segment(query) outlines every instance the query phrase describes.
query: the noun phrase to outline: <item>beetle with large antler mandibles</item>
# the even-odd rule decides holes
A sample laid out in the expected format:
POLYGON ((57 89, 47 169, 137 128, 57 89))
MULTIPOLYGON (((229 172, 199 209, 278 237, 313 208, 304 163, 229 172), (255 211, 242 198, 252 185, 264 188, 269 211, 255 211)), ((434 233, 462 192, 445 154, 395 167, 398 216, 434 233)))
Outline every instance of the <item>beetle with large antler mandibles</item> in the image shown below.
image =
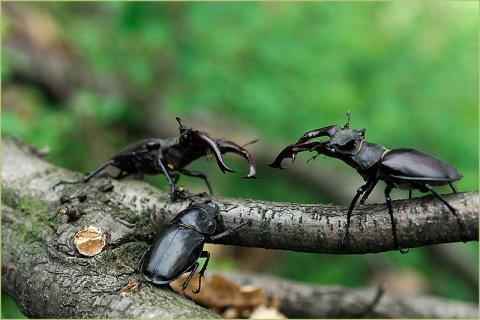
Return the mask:
POLYGON ((183 125, 180 118, 175 117, 180 126, 180 137, 161 139, 152 138, 139 141, 126 147, 113 156, 108 162, 102 165, 92 172, 84 176, 82 180, 72 182, 64 181, 59 182, 53 187, 54 189, 61 184, 74 184, 88 181, 108 166, 114 166, 121 170, 114 179, 121 179, 131 174, 136 174, 141 176, 145 174, 155 175, 156 174, 163 174, 166 178, 171 190, 171 195, 174 199, 180 193, 177 189, 175 185, 179 177, 179 173, 189 176, 198 177, 204 180, 211 194, 213 194, 211 186, 205 174, 198 171, 191 171, 184 168, 195 160, 203 156, 209 157, 213 154, 219 167, 223 173, 236 171, 227 167, 222 158, 222 154, 229 152, 237 153, 245 158, 249 163, 249 173, 243 178, 256 178, 256 167, 252 156, 245 148, 231 141, 211 138, 207 133, 189 128, 183 125))
POLYGON ((455 168, 443 161, 434 157, 416 150, 401 148, 389 150, 382 146, 365 140, 365 130, 349 129, 350 119, 350 111, 347 110, 348 122, 342 129, 337 125, 329 126, 307 132, 295 143, 283 149, 276 158, 269 166, 274 168, 285 169, 281 165, 282 159, 289 158, 294 162, 297 153, 305 151, 317 151, 314 159, 320 154, 341 160, 355 169, 364 179, 364 184, 359 188, 350 205, 347 215, 347 224, 342 240, 342 248, 345 244, 345 241, 349 234, 350 220, 353 209, 360 196, 363 194, 360 204, 365 202, 379 180, 386 182, 385 197, 391 221, 394 244, 394 248, 402 253, 408 252, 399 247, 390 196, 391 189, 397 188, 409 191, 409 197, 412 198, 412 190, 417 189, 423 192, 431 192, 448 207, 455 217, 465 237, 465 229, 462 221, 457 215, 455 210, 432 186, 438 186, 449 185, 454 193, 458 191, 452 183, 459 180, 463 177, 455 168), (325 141, 315 140, 309 141, 310 139, 325 136, 331 138, 325 141))

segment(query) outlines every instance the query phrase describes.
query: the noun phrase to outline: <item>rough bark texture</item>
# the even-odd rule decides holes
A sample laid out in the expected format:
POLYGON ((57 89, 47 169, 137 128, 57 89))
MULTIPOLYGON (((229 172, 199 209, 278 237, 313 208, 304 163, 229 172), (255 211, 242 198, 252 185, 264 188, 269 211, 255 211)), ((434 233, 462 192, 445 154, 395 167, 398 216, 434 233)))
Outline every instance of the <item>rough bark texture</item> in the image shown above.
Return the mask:
MULTIPOLYGON (((115 317, 181 317, 208 318, 216 315, 165 289, 145 285, 124 295, 119 294, 127 282, 123 277, 117 279, 115 275, 131 270, 161 225, 168 222, 180 211, 189 205, 189 201, 171 202, 167 191, 158 189, 138 180, 111 181, 114 190, 104 191, 109 179, 97 177, 86 184, 62 186, 52 192, 52 185, 61 180, 78 180, 80 175, 52 166, 33 153, 28 147, 13 139, 2 139, 2 287, 19 305, 22 311, 29 317, 54 318, 115 317), (84 226, 96 226, 109 234, 108 244, 101 254, 89 258, 81 256, 74 248, 73 235, 84 226), (65 206, 78 208, 83 214, 79 220, 70 223, 59 211, 65 206), (81 203, 78 198, 62 204, 59 197, 64 194, 75 196, 84 194, 88 197, 81 203)), ((385 204, 359 206, 353 212, 349 243, 343 252, 339 246, 344 227, 346 207, 330 205, 309 205, 214 197, 213 201, 222 208, 219 230, 249 222, 241 231, 221 239, 221 243, 235 245, 323 253, 366 253, 392 250, 391 227, 385 204)), ((393 201, 400 245, 405 248, 464 240, 456 220, 448 209, 432 195, 411 200, 393 201)), ((478 241, 478 192, 466 192, 444 196, 455 207, 466 226, 469 239, 478 241)))
POLYGON ((241 273, 217 273, 239 284, 254 284, 262 287, 267 294, 276 296, 279 300, 280 311, 290 318, 412 318, 460 318, 464 319, 473 318, 478 318, 478 305, 454 301, 426 295, 404 296, 396 295, 385 292, 381 293, 377 302, 373 303, 381 288, 369 288, 353 289, 337 286, 314 286, 281 279, 270 276, 241 273))
MULTIPOLYGON (((61 204, 59 200, 61 192, 52 192, 53 182, 60 178, 73 178, 62 174, 54 167, 28 152, 28 148, 17 144, 10 140, 3 140, 2 147, 2 287, 17 303, 26 316, 38 318, 121 318, 125 317, 198 318, 212 318, 217 316, 209 311, 168 290, 145 285, 139 290, 133 290, 124 296, 119 293, 128 282, 123 278, 117 279, 115 275, 132 269, 124 266, 134 266, 146 246, 145 242, 138 243, 139 239, 151 239, 155 232, 150 220, 155 212, 167 214, 164 206, 157 206, 160 202, 168 203, 168 195, 163 192, 146 195, 155 188, 137 188, 144 183, 132 181, 136 187, 122 191, 117 188, 110 192, 98 191, 98 185, 81 185, 76 187, 87 194, 87 200, 81 203, 72 199, 72 203, 61 204), (83 257, 74 250, 73 237, 78 230, 89 225, 99 227, 110 235, 108 249, 94 257, 83 257), (80 209, 84 215, 80 220, 68 223, 66 217, 59 213, 60 208, 73 205, 80 209), (149 205, 143 201, 154 200, 149 205), (140 221, 143 213, 144 221, 140 221)), ((178 203, 169 209, 177 211, 186 204, 178 203)))

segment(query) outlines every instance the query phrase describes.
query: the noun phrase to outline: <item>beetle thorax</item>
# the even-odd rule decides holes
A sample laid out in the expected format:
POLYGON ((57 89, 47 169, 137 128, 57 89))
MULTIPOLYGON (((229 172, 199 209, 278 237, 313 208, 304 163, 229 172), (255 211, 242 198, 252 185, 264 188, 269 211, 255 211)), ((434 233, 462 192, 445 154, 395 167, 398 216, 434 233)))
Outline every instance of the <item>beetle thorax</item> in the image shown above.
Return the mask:
POLYGON ((353 167, 363 176, 365 172, 365 174, 369 175, 367 172, 373 169, 374 166, 378 164, 381 160, 382 156, 387 149, 383 146, 366 141, 363 141, 358 152, 353 156, 351 158, 352 164, 349 164, 353 167))
POLYGON ((180 137, 176 139, 176 143, 163 150, 164 156, 168 164, 171 169, 177 169, 182 168, 186 166, 195 160, 203 156, 208 155, 209 149, 205 147, 204 143, 193 138, 193 131, 189 130, 188 132, 184 132, 180 137))
POLYGON ((382 155, 386 148, 376 144, 365 141, 365 129, 360 130, 356 129, 343 128, 342 130, 338 131, 332 139, 327 142, 325 148, 330 152, 329 156, 336 158, 343 161, 350 166, 356 169, 362 176, 367 172, 372 169, 373 166, 379 163, 382 155))

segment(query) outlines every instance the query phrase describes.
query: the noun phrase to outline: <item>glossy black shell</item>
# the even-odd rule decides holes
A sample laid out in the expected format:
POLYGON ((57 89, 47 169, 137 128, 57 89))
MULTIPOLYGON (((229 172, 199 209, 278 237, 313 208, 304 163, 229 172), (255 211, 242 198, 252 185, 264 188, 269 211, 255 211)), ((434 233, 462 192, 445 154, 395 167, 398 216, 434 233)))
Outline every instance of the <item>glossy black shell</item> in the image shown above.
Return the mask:
POLYGON ((439 159, 425 153, 412 149, 398 148, 400 149, 394 149, 385 154, 379 165, 379 178, 391 184, 397 188, 406 190, 417 189, 425 191, 425 184, 429 184, 433 186, 440 186, 449 184, 462 178, 462 176, 454 167, 439 159))
POLYGON ((160 285, 169 283, 177 279, 191 268, 199 257, 203 249, 205 237, 201 234, 194 230, 174 224, 169 224, 163 228, 156 239, 145 254, 143 263, 140 270, 145 280, 151 283, 160 285))
POLYGON ((200 258, 206 238, 212 235, 216 230, 217 224, 216 220, 219 210, 218 206, 213 207, 205 203, 197 203, 182 211, 173 219, 171 223, 163 227, 152 244, 146 252, 140 263, 140 271, 147 282, 159 285, 167 284, 177 279, 182 275, 191 270, 196 261, 200 258))

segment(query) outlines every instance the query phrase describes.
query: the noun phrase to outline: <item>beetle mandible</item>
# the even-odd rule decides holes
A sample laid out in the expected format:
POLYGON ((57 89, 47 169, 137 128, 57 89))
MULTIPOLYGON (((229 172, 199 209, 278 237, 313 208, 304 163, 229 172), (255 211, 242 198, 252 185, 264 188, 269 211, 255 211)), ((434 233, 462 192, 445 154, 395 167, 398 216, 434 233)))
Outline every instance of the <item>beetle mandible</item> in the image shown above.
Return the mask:
POLYGON ((342 129, 337 125, 329 126, 307 132, 295 143, 283 149, 276 158, 269 166, 273 168, 284 169, 281 165, 282 159, 289 158, 294 162, 297 153, 305 151, 315 151, 319 153, 312 158, 313 160, 320 154, 341 160, 355 169, 364 178, 364 184, 359 188, 350 205, 347 215, 346 229, 342 239, 342 248, 349 233, 350 220, 353 209, 360 196, 363 194, 360 204, 365 202, 379 180, 383 180, 387 184, 384 192, 391 221, 394 244, 394 248, 402 253, 408 252, 399 247, 390 196, 393 187, 409 191, 409 198, 412 198, 412 190, 418 189, 422 192, 431 192, 446 205, 456 218, 465 236, 465 229, 462 221, 457 215, 455 210, 432 186, 438 186, 449 185, 454 193, 458 191, 452 183, 459 180, 463 177, 454 167, 439 159, 419 151, 412 149, 401 148, 389 150, 383 146, 369 142, 365 140, 365 130, 350 129, 350 110, 347 111, 348 121, 342 129), (326 141, 308 140, 327 135, 330 139, 326 141))
POLYGON ((205 174, 198 171, 191 171, 184 168, 189 164, 200 157, 214 155, 218 165, 222 171, 234 172, 236 171, 227 167, 222 158, 222 154, 229 152, 237 153, 246 159, 249 163, 249 173, 243 178, 256 178, 256 169, 253 157, 245 148, 233 142, 222 139, 211 138, 207 133, 189 128, 183 125, 180 118, 175 117, 180 126, 180 137, 176 138, 160 139, 155 138, 142 140, 132 144, 126 147, 113 156, 108 162, 102 165, 92 172, 84 176, 81 180, 72 182, 66 181, 61 181, 54 185, 53 189, 62 184, 74 184, 88 181, 108 166, 113 166, 119 168, 120 172, 113 179, 121 179, 131 174, 137 174, 141 176, 144 174, 164 174, 171 190, 171 196, 174 198, 177 194, 181 194, 176 187, 176 183, 179 178, 179 173, 189 176, 198 177, 204 180, 209 190, 210 194, 213 194, 211 186, 205 174))
POLYGON ((156 285, 167 285, 177 279, 185 273, 191 272, 181 287, 184 296, 191 299, 185 292, 187 287, 195 272, 199 266, 198 259, 203 258, 207 259, 199 272, 199 281, 198 290, 192 291, 195 295, 200 291, 202 278, 210 260, 210 253, 203 250, 205 242, 213 242, 230 234, 248 223, 244 223, 234 229, 228 229, 216 235, 217 223, 219 208, 217 204, 213 207, 206 202, 201 203, 193 203, 189 207, 182 211, 172 220, 170 224, 164 226, 158 234, 151 246, 145 251, 135 269, 136 272, 140 271, 144 278, 147 282, 156 285))

